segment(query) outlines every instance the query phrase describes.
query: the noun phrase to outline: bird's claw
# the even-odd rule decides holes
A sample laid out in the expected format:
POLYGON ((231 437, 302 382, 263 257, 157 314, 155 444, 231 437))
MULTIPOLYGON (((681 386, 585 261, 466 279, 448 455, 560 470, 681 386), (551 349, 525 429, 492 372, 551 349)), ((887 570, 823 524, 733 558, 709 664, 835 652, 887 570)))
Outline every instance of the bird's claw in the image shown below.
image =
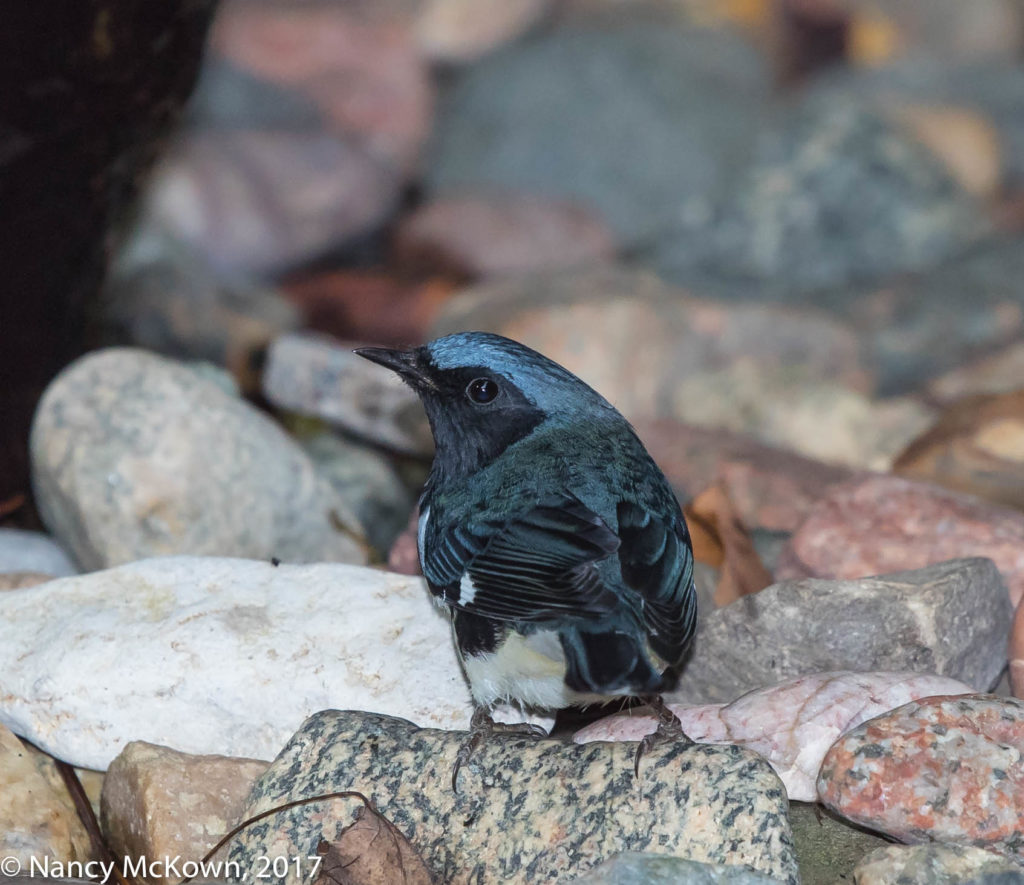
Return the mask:
POLYGON ((688 745, 694 742, 684 732, 681 721, 664 702, 660 695, 648 699, 648 705, 653 709, 657 716, 658 722, 656 730, 644 736, 638 744, 634 758, 634 775, 637 780, 640 776, 639 770, 641 758, 659 744, 667 742, 676 743, 681 741, 688 745))
POLYGON ((548 737, 548 732, 541 726, 529 723, 496 723, 486 708, 478 707, 474 710, 470 723, 470 735, 458 750, 452 774, 452 791, 458 795, 458 775, 461 768, 472 756, 485 739, 497 733, 516 734, 537 738, 548 737))

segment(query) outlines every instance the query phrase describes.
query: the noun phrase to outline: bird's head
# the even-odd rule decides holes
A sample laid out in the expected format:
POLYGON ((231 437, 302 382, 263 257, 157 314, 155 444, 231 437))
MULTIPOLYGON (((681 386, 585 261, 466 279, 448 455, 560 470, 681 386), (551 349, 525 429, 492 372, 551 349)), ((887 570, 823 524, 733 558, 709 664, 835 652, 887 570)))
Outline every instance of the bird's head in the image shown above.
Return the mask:
POLYGON ((548 422, 567 426, 622 418, 603 397, 562 366, 520 343, 498 335, 479 332, 465 332, 442 337, 420 347, 408 349, 362 348, 355 352, 396 372, 416 391, 422 401, 434 436, 439 467, 447 472, 470 472, 485 466, 509 447, 548 422))

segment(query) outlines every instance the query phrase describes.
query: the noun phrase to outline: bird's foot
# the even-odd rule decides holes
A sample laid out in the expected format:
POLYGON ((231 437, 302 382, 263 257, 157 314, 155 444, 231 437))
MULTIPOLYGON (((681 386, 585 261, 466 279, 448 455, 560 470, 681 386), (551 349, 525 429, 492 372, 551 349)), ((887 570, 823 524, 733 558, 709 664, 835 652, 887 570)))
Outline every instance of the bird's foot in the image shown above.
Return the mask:
POLYGON ((497 733, 524 735, 539 738, 548 736, 547 731, 540 726, 528 723, 518 723, 508 724, 495 722, 486 707, 476 707, 471 718, 469 736, 459 749, 452 774, 452 788, 454 793, 458 794, 457 780, 460 769, 472 756, 485 739, 497 733))
POLYGON ((661 696, 657 695, 646 699, 647 704, 653 709, 659 721, 656 730, 644 736, 638 744, 634 759, 634 769, 635 777, 639 779, 639 770, 641 758, 658 744, 668 742, 676 743, 681 741, 688 745, 694 742, 683 731, 681 720, 668 708, 661 696))

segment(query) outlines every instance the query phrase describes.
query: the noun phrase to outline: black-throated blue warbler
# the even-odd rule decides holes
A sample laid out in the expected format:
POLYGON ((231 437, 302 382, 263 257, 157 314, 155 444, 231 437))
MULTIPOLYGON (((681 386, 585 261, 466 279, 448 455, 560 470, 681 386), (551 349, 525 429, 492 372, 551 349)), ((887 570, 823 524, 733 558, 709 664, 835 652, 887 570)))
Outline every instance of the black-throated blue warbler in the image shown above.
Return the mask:
MULTIPOLYGON (((494 334, 469 332, 450 335, 413 349, 361 348, 357 353, 398 373, 422 399, 436 445, 435 458, 420 501, 418 543, 421 568, 431 592, 450 612, 456 644, 477 708, 472 727, 477 738, 494 724, 487 711, 500 701, 549 710, 631 696, 655 698, 670 687, 692 637, 696 620, 692 550, 684 518, 669 484, 623 416, 599 394, 559 364, 517 342, 494 334)), ((664 706, 659 704, 662 724, 668 725, 664 706)))

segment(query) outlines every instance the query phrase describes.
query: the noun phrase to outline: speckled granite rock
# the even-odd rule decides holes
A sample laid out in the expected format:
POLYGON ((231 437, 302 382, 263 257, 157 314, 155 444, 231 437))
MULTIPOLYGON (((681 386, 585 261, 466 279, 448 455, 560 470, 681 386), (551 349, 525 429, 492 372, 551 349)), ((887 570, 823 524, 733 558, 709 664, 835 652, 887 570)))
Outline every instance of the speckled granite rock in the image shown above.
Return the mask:
POLYGON ((856 885, 964 885, 983 875, 997 873, 1015 874, 1017 883, 1024 883, 1024 870, 1017 864, 998 854, 979 848, 961 845, 923 844, 919 845, 892 845, 878 848, 863 858, 854 871, 856 885))
MULTIPOLYGON (((93 859, 92 849, 88 835, 77 815, 70 797, 65 790, 54 789, 41 766, 46 758, 27 749, 11 731, 0 724, 0 797, 0 857, 16 859, 27 873, 32 859, 40 862, 47 858, 57 862, 86 861, 93 859)), ((2 868, 3 872, 13 872, 9 861, 2 868)))
POLYGON ((667 17, 652 21, 632 9, 590 24, 566 24, 506 48, 468 69, 442 101, 425 184, 431 195, 488 187, 522 190, 575 200, 602 213, 624 245, 632 246, 658 233, 684 212, 703 209, 713 193, 734 175, 749 147, 770 79, 759 54, 739 37, 722 29, 688 28, 667 17), (628 145, 630 163, 622 162, 624 145, 628 145))
MULTIPOLYGON (((742 864, 796 885, 796 870, 782 785, 764 760, 737 747, 659 745, 643 758, 640 784, 633 777, 633 746, 622 744, 579 745, 500 734, 484 742, 461 771, 458 796, 450 789, 453 761, 467 734, 419 729, 402 720, 353 712, 325 711, 307 720, 255 787, 246 813, 250 815, 292 798, 345 789, 362 790, 411 841, 438 881, 454 884, 497 881, 531 883, 582 873, 618 852, 655 850, 709 863, 742 864)), ((229 856, 247 869, 256 855, 309 855, 321 837, 330 840, 348 822, 355 803, 335 803, 295 809, 256 824, 239 837, 229 856)), ((290 873, 288 884, 300 881, 290 873)))
POLYGON ((883 832, 905 842, 940 841, 988 848, 1024 862, 1024 841, 1021 830, 1021 810, 1024 806, 1024 700, 981 695, 951 698, 943 696, 913 702, 860 725, 836 742, 824 759, 818 781, 819 797, 829 808, 855 822, 883 832))
POLYGON ((11 528, 0 528, 0 573, 17 572, 35 572, 60 577, 77 574, 78 569, 64 550, 54 539, 43 533, 11 528))
POLYGON ((305 334, 288 334, 276 339, 269 348, 263 376, 263 392, 269 401, 279 408, 320 418, 359 436, 406 454, 423 456, 432 453, 432 442, 425 414, 414 392, 393 373, 355 355, 350 347, 345 347, 325 336, 305 334))
POLYGON ((571 878, 573 885, 777 885, 778 879, 740 866, 702 863, 678 857, 667 856, 653 853, 628 852, 616 855, 578 878, 571 878))
POLYGON ((846 581, 811 579, 780 582, 714 611, 699 625, 693 652, 670 699, 682 703, 728 703, 746 692, 797 676, 833 670, 884 670, 942 674, 982 690, 990 689, 1004 667, 1011 609, 1001 577, 990 559, 959 559, 912 571, 846 581))
POLYGON ((928 484, 891 476, 869 476, 835 486, 811 509, 780 558, 776 576, 783 579, 810 576, 847 579, 898 570, 918 568, 958 556, 986 556, 995 562, 1002 574, 1014 606, 1024 597, 1024 513, 992 504, 928 484))
MULTIPOLYGON (((866 720, 918 698, 934 695, 971 694, 971 687, 952 679, 927 674, 834 672, 809 675, 745 694, 728 705, 687 706, 671 704, 687 735, 695 741, 736 744, 758 752, 770 762, 786 787, 789 799, 812 802, 817 800, 816 783, 821 762, 829 748, 842 733, 866 720)), ((579 743, 603 740, 636 741, 655 730, 657 723, 655 716, 632 711, 603 718, 578 731, 573 739, 579 743)))
MULTIPOLYGON (((168 857, 199 861, 216 842, 241 820, 241 811, 254 781, 266 771, 269 762, 220 756, 198 756, 143 742, 132 742, 113 760, 105 778, 102 795, 101 826, 114 856, 153 859, 168 857)), ((176 885, 178 877, 171 875, 146 879, 154 885, 176 885)), ((220 851, 215 859, 223 859, 220 851)))
POLYGON ((447 619, 437 610, 420 580, 363 567, 329 564, 294 566, 227 558, 172 557, 158 558, 0 594, 0 672, 4 673, 0 721, 60 758, 85 767, 105 769, 128 741, 143 740, 194 753, 271 758, 304 719, 315 711, 340 704, 404 716, 440 728, 466 727, 471 710, 470 696, 458 664, 447 619))
POLYGON ((44 521, 85 569, 95 569, 157 555, 183 553, 244 556, 291 561, 365 561, 365 551, 352 535, 359 532, 358 521, 300 448, 272 420, 185 365, 140 350, 115 348, 91 353, 70 364, 47 388, 34 417, 30 443, 35 496, 44 521))

